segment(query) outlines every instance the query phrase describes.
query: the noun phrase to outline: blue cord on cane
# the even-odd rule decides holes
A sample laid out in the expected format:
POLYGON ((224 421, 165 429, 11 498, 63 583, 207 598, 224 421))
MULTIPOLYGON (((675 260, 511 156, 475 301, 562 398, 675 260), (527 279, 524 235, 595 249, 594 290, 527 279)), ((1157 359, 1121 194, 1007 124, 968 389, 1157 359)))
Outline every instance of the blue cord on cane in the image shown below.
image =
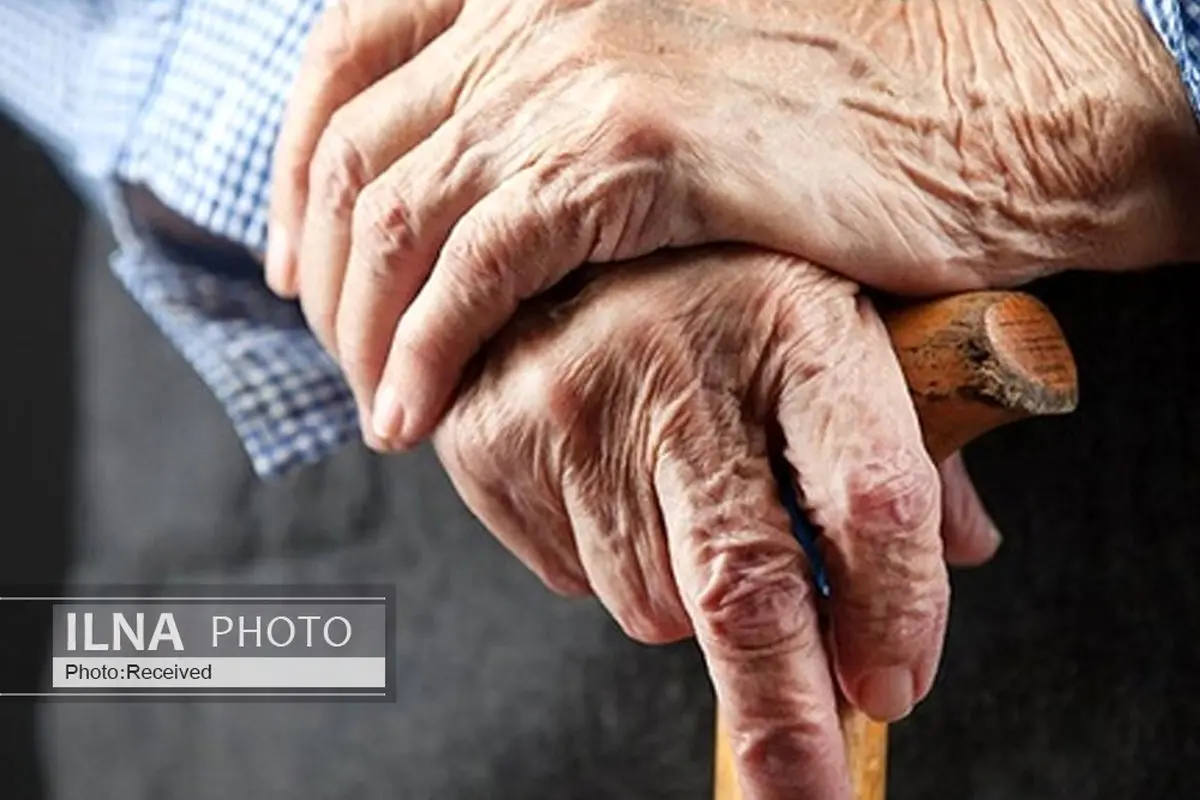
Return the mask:
POLYGON ((781 501, 789 516, 793 533, 800 543, 813 570, 815 584, 821 596, 827 599, 830 595, 830 586, 821 555, 816 542, 817 534, 805 516, 799 504, 790 465, 781 457, 772 457, 771 464, 781 501))

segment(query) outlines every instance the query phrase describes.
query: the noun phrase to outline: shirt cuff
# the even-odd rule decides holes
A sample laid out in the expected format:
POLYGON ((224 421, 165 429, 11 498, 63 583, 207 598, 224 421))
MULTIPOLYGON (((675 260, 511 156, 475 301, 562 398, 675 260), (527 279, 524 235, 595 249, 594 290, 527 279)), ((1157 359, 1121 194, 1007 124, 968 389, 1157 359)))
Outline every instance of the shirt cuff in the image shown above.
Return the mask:
POLYGON ((1139 0, 1139 5, 1163 43, 1174 59, 1194 114, 1200 117, 1200 0, 1139 0))
POLYGON ((105 194, 119 247, 112 258, 112 268, 125 287, 202 379, 225 410, 258 476, 274 478, 327 457, 361 435, 355 401, 339 369, 307 328, 297 304, 280 300, 263 283, 259 264, 247 253, 165 243, 133 227, 117 190, 105 194))
POLYGON ((116 182, 146 187, 164 206, 207 233, 232 245, 226 249, 186 246, 151 234, 132 222, 123 198, 114 192, 109 208, 120 247, 111 264, 122 283, 198 374, 224 408, 257 474, 269 478, 321 460, 360 435, 356 405, 339 369, 310 332, 296 304, 279 300, 263 283, 262 270, 251 254, 265 250, 272 152, 307 36, 327 0, 187 0, 173 3, 153 88, 148 92, 115 165, 116 182))

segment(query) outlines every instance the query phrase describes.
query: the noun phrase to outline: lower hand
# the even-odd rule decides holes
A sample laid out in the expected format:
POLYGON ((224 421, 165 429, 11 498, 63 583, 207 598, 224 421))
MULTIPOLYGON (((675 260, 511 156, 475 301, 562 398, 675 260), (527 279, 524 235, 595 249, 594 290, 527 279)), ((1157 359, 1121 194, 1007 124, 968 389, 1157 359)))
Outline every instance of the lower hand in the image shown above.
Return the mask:
POLYGON ((729 729, 747 799, 842 800, 850 795, 835 700, 835 679, 851 701, 878 720, 902 718, 930 689, 941 650, 948 606, 947 556, 972 564, 986 559, 999 542, 958 460, 947 462, 944 485, 926 453, 906 385, 879 316, 854 284, 802 261, 766 252, 721 248, 655 256, 598 273, 569 299, 545 298, 525 309, 486 350, 433 439, 439 454, 464 501, 491 531, 550 587, 564 594, 594 593, 631 637, 650 644, 695 636, 706 658, 729 729), (790 530, 767 458, 772 447, 785 453, 810 519, 819 526, 832 590, 831 639, 826 648, 803 552, 790 530))

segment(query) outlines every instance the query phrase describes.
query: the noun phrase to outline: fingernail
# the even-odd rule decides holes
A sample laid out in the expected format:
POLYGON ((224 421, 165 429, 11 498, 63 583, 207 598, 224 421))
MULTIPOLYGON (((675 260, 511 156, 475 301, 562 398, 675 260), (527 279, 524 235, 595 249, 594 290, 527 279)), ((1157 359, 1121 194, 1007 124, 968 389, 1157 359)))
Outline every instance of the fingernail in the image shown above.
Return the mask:
POLYGON ((359 423, 364 442, 369 449, 377 451, 385 449, 384 444, 375 434, 373 429, 372 416, 368 407, 365 403, 359 402, 357 405, 359 423))
POLYGON ((376 398, 372 420, 372 426, 374 434, 385 442, 393 442, 399 437, 404 420, 404 412, 399 395, 392 387, 385 385, 380 390, 376 398))
POLYGON ((891 722, 904 718, 912 711, 914 699, 914 676, 911 670, 900 667, 892 667, 879 670, 868 674, 858 682, 857 700, 862 709, 875 718, 891 722))
POLYGON ((989 519, 986 520, 985 534, 984 535, 986 544, 983 544, 979 558, 979 564, 984 564, 991 560, 996 554, 1003 543, 1004 539, 998 527, 989 519))
POLYGON ((281 227, 276 225, 269 228, 265 270, 268 283, 275 292, 283 293, 289 290, 284 283, 285 274, 292 259, 294 250, 292 246, 290 234, 281 227))

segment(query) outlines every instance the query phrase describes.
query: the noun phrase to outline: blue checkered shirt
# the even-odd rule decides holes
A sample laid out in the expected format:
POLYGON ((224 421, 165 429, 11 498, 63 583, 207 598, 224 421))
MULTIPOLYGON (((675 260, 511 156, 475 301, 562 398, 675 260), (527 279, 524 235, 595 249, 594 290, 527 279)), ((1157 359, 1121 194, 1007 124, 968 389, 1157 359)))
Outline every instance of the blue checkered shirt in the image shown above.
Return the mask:
MULTIPOLYGON (((144 184, 168 207, 201 228, 257 254, 264 251, 271 151, 308 30, 328 0, 0 0, 0 98, 11 115, 42 139, 84 193, 108 214, 120 243, 111 263, 125 286, 200 375, 225 408, 258 474, 276 475, 323 458, 359 434, 355 408, 339 370, 307 330, 295 304, 280 301, 266 290, 256 260, 220 252, 169 246, 140 230, 132 221, 118 189, 121 184, 144 184)), ((1145 12, 1179 65, 1182 79, 1195 108, 1200 108, 1200 0, 1141 0, 1145 12)))

